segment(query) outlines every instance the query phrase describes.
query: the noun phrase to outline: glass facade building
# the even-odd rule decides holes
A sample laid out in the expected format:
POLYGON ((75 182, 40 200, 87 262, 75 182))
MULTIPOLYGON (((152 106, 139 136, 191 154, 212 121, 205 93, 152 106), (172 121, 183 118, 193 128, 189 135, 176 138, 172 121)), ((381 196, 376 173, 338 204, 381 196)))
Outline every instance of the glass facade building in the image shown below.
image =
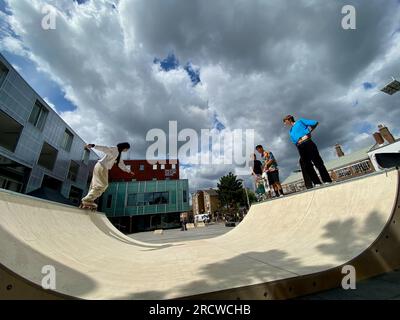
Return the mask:
POLYGON ((189 191, 188 180, 164 180, 160 181, 142 181, 120 182, 112 182, 104 194, 101 201, 101 210, 117 225, 119 224, 125 226, 126 230, 121 230, 127 232, 148 230, 152 229, 174 227, 179 226, 179 217, 181 212, 189 211, 189 191))
POLYGON ((29 85, 0 53, 0 187, 21 193, 31 193, 42 188, 50 188, 60 194, 65 198, 70 199, 72 203, 77 203, 82 194, 87 191, 88 181, 93 164, 99 157, 93 152, 84 151, 85 143, 63 120, 29 85))

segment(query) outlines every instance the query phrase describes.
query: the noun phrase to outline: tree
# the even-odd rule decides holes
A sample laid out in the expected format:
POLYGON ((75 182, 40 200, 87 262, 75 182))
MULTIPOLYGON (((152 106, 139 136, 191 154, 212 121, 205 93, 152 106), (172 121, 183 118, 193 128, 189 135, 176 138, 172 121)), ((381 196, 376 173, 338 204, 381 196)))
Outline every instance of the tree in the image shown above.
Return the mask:
POLYGON ((236 178, 238 177, 231 172, 229 174, 220 178, 218 185, 217 183, 218 191, 217 189, 218 196, 222 206, 226 207, 227 210, 237 207, 237 204, 243 202, 243 196, 245 196, 243 186, 241 181, 236 178))

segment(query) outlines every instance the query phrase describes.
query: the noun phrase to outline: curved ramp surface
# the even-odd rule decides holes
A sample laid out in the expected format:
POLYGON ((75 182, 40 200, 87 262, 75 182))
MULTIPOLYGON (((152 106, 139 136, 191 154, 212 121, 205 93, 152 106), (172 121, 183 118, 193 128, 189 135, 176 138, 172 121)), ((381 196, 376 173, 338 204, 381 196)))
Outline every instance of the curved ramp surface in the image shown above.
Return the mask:
POLYGON ((356 268, 357 279, 362 279, 397 268, 400 264, 400 225, 398 193, 399 177, 397 170, 326 187, 259 204, 253 205, 245 219, 232 231, 217 238, 159 245, 148 244, 136 241, 122 234, 111 225, 103 214, 86 212, 70 207, 52 203, 4 191, 0 191, 0 299, 22 298, 35 299, 47 298, 112 299, 173 299, 182 298, 219 299, 278 299, 295 297, 339 286, 343 277, 342 266, 349 264, 356 268), (53 266, 56 271, 56 290, 42 290, 43 266, 53 266))

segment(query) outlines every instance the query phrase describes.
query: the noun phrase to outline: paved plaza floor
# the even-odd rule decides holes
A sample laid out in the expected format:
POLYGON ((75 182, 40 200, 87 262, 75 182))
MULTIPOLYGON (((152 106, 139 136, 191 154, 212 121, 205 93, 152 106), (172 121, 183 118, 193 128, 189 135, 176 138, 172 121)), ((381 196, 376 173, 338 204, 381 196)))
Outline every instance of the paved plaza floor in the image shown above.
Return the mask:
POLYGON ((231 227, 227 227, 222 223, 217 224, 210 224, 205 227, 192 229, 188 229, 187 231, 182 231, 178 229, 163 230, 163 234, 156 234, 153 232, 145 232, 137 233, 129 235, 134 239, 145 242, 154 243, 162 243, 169 242, 197 240, 202 239, 206 239, 219 236, 233 229, 231 227))

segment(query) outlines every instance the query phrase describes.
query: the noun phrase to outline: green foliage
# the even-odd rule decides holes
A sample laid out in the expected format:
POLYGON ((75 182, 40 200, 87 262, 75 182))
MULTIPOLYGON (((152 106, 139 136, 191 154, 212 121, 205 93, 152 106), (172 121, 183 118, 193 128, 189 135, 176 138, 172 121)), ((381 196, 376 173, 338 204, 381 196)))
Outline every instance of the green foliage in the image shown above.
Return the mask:
POLYGON ((229 174, 220 178, 219 182, 217 185, 218 189, 217 191, 219 199, 222 205, 228 208, 232 208, 237 207, 237 204, 243 203, 243 196, 245 197, 243 186, 241 181, 236 178, 238 177, 231 172, 229 174))

